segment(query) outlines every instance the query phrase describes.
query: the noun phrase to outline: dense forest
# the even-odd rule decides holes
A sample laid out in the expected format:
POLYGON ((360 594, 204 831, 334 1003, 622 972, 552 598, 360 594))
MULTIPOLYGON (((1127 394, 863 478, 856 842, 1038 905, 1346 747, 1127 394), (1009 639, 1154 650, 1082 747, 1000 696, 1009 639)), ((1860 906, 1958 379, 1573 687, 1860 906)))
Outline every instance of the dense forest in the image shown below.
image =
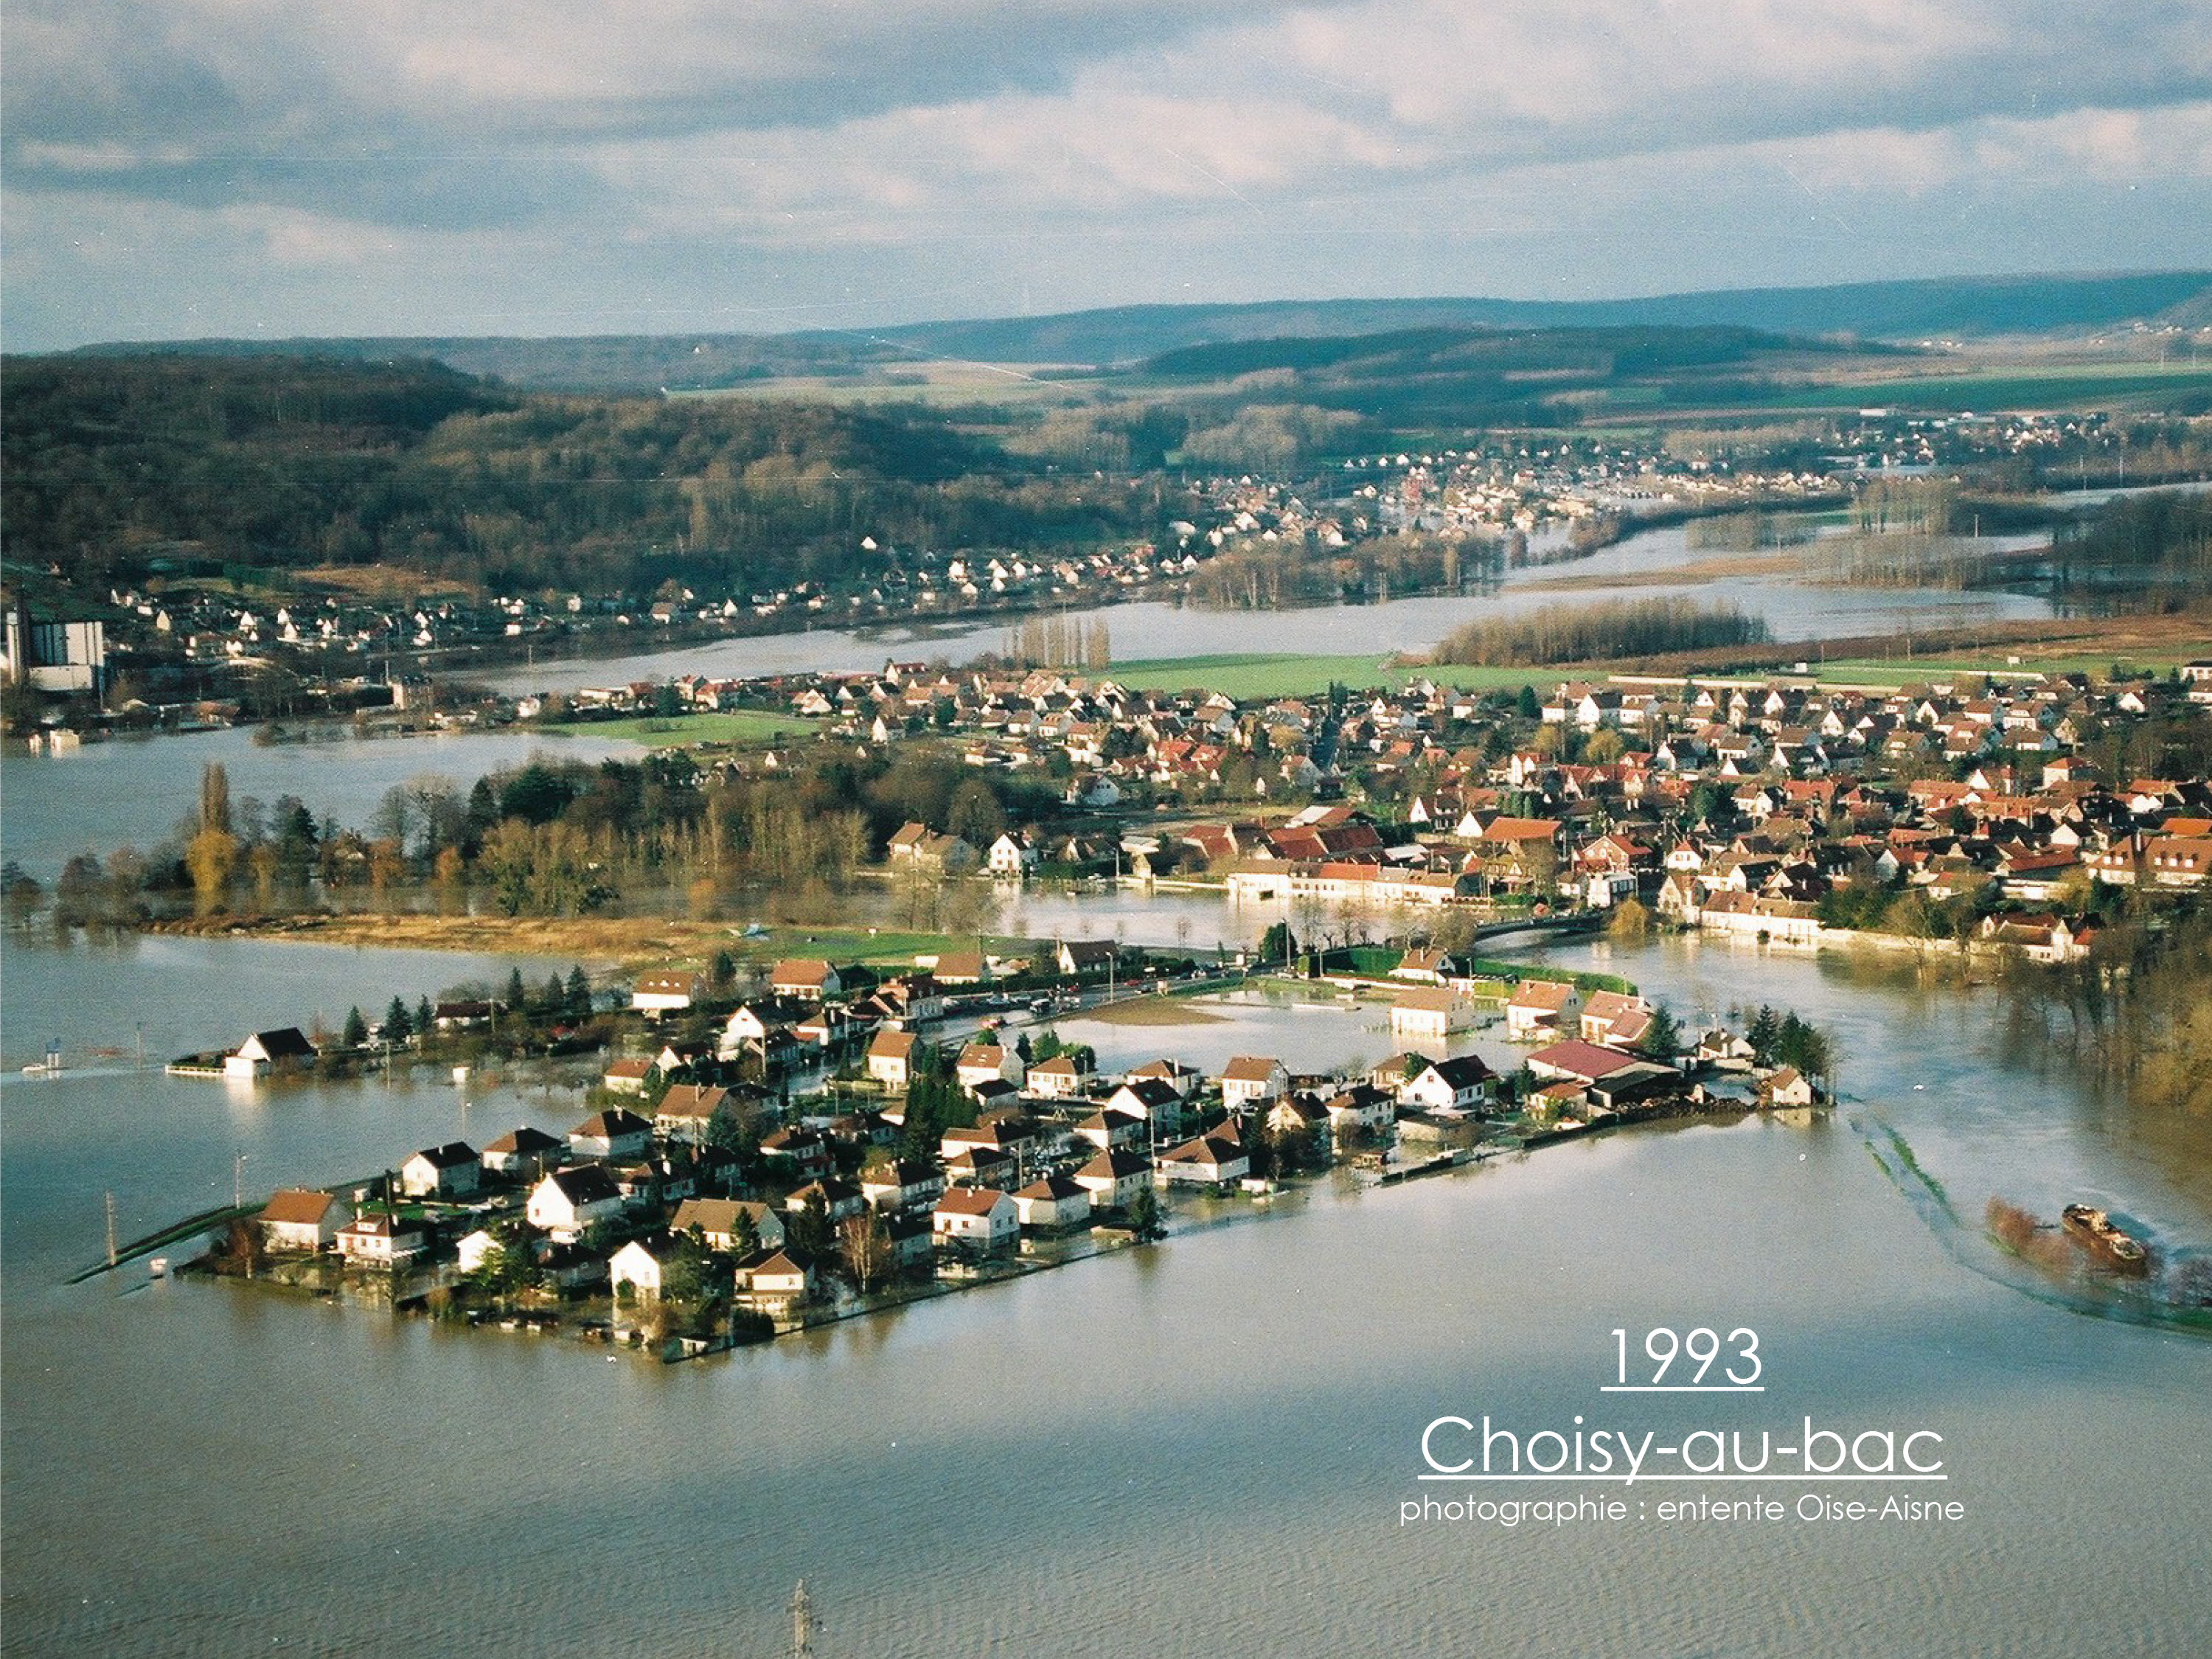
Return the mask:
POLYGON ((1561 604, 1522 616, 1481 621, 1456 629, 1440 643, 1430 659, 1439 664, 1514 665, 1590 661, 1765 642, 1770 637, 1764 620, 1727 605, 1701 606, 1682 598, 1658 598, 1587 605, 1561 604))
POLYGON ((482 582, 497 592, 555 586, 645 590, 670 576, 738 592, 857 574, 864 538, 887 548, 1087 546, 1147 530, 1163 507, 1155 494, 1103 490, 1036 458, 1016 456, 934 412, 747 400, 586 398, 516 392, 427 362, 362 365, 313 359, 149 356, 9 360, 0 371, 0 438, 9 457, 0 500, 10 560, 57 566, 82 582, 135 579, 162 562, 295 569, 383 563, 482 582))

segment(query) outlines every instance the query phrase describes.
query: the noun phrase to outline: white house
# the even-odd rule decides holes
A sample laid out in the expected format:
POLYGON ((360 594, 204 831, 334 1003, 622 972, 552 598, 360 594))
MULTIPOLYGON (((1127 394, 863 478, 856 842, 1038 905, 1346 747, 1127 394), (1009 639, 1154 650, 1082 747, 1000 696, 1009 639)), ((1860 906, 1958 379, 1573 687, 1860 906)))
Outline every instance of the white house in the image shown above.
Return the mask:
POLYGON ((634 1240, 626 1243, 609 1258, 608 1269, 611 1289, 618 1297, 625 1285, 630 1287, 638 1300, 657 1300, 663 1284, 663 1261, 642 1241, 634 1240))
POLYGON ((1281 1097, 1289 1088, 1288 1071, 1279 1060, 1267 1056, 1240 1055, 1231 1058, 1219 1079, 1224 1106, 1235 1114, 1281 1097))
POLYGON ((1463 1112, 1479 1110, 1489 1098, 1493 1073, 1480 1058, 1471 1054, 1431 1062, 1409 1079, 1399 1089, 1400 1105, 1415 1110, 1463 1112))
POLYGON ((1158 1082, 1170 1088, 1185 1102, 1194 1098, 1204 1083, 1204 1073, 1197 1068, 1179 1060, 1163 1058, 1138 1067, 1127 1073, 1127 1080, 1132 1083, 1158 1082))
POLYGON ((1066 1176, 1050 1176, 1028 1184, 1012 1194, 1021 1227, 1049 1230, 1087 1222, 1093 1207, 1092 1193, 1066 1176))
POLYGON ((1008 831, 1000 835, 991 845, 987 854, 988 868, 995 878, 1019 879, 1036 868, 1038 860, 1037 850, 1026 836, 1017 831, 1008 831))
POLYGON ((1102 1151, 1122 1146, 1143 1145, 1147 1139, 1146 1119, 1136 1114, 1109 1107, 1091 1115, 1075 1127, 1074 1135, 1102 1151))
POLYGON ((649 1056, 632 1056, 617 1059, 610 1063, 602 1076, 602 1086, 612 1092, 637 1095, 644 1093, 648 1074, 653 1068, 653 1061, 649 1056))
POLYGON ((271 1249, 319 1250, 332 1245, 340 1229, 353 1218, 350 1209, 334 1195, 319 1190, 291 1188, 276 1192, 258 1218, 266 1243, 271 1249))
POLYGON ((461 1238, 456 1247, 457 1265, 463 1273, 474 1273, 482 1268, 494 1250, 502 1248, 501 1241, 488 1229, 480 1227, 461 1238))
POLYGON ((1170 1182, 1189 1184, 1219 1185, 1244 1179, 1250 1173, 1249 1157, 1242 1145, 1216 1135, 1200 1135, 1173 1149, 1161 1157, 1160 1175, 1170 1182))
POLYGON ((480 1158, 481 1165, 487 1172, 511 1176, 535 1174, 563 1160, 568 1148, 564 1141, 526 1124, 488 1143, 480 1158))
POLYGON ((809 1298, 815 1285, 811 1270, 780 1249, 766 1249, 737 1264, 736 1281, 741 1298, 757 1310, 781 1311, 809 1298))
POLYGON ((1031 1093, 1044 1099, 1079 1099, 1090 1072, 1076 1055, 1064 1053, 1030 1066, 1027 1073, 1027 1087, 1031 1093))
POLYGON ((890 1093, 903 1095, 910 1085, 920 1040, 914 1032, 901 1030, 879 1030, 871 1041, 865 1057, 868 1077, 890 1093))
POLYGON ((994 1189, 960 1188, 947 1191, 933 1210, 933 1232, 939 1242, 987 1253, 1007 1247, 1018 1237, 1020 1212, 1009 1194, 994 1189))
POLYGON ((465 1142, 455 1142, 416 1152, 401 1165, 398 1173, 402 1194, 414 1197, 455 1198, 471 1195, 478 1189, 483 1168, 477 1152, 465 1142))
POLYGON ((1132 1116, 1148 1125, 1146 1135, 1155 1133, 1164 1134, 1177 1133, 1183 1121, 1187 1098, 1169 1084, 1156 1079, 1127 1081, 1112 1093, 1104 1103, 1106 1112, 1132 1116))
POLYGON ((1395 1117, 1395 1102, 1390 1095, 1368 1084, 1355 1084, 1324 1099, 1321 1103, 1327 1113, 1332 1134, 1340 1137, 1354 1131, 1380 1132, 1389 1127, 1395 1117))
POLYGON ((558 1243, 574 1243, 590 1225, 620 1216, 623 1207, 623 1194, 604 1166, 586 1164, 548 1173, 533 1187, 526 1203, 526 1217, 531 1224, 550 1234, 558 1243))
POLYGON ((867 1203, 878 1210, 899 1211, 933 1202, 945 1191, 946 1182, 944 1174, 929 1164, 906 1160, 898 1160, 861 1173, 859 1189, 867 1203))
POLYGON ((1638 995, 1600 991, 1593 993, 1579 1014, 1579 1035, 1584 1041, 1630 1048, 1641 1042, 1649 1032, 1654 1011, 1653 1004, 1638 995))
POLYGON ((1528 979, 1517 985, 1507 1001, 1505 1011, 1506 1033, 1510 1039, 1528 1040, 1557 1034, 1562 1024, 1573 1018, 1583 1003, 1580 993, 1572 984, 1528 979))
POLYGON ((844 983, 835 968, 824 959, 791 958, 777 962, 771 969, 769 979, 770 989, 775 995, 796 997, 815 1003, 842 994, 844 983))
POLYGON ((568 1133, 568 1139, 572 1153, 580 1158, 618 1160, 642 1157, 650 1144, 653 1127, 647 1121, 623 1108, 612 1108, 592 1115, 568 1133))
POLYGON ((1018 1088, 1025 1079, 1026 1069, 1018 1052, 1011 1047, 979 1042, 969 1043, 961 1050, 955 1065, 956 1079, 961 1088, 972 1093, 987 1083, 1003 1082, 1018 1088))
POLYGON ((689 1010, 702 992, 698 975, 681 970, 667 970, 641 975, 633 986, 631 1007, 651 1014, 689 1010))
POLYGON ((1394 1037, 1435 1040, 1444 1038, 1454 1031, 1466 1030, 1473 1022, 1473 1005, 1455 990, 1442 986, 1405 990, 1397 994, 1389 1013, 1389 1028, 1394 1037))
POLYGON ((266 1077, 274 1069, 307 1066, 314 1061, 318 1053, 307 1038, 296 1028, 283 1028, 253 1034, 225 1058, 224 1067, 227 1076, 251 1078, 266 1077))
POLYGON ((1115 1149, 1100 1152, 1073 1172, 1073 1182, 1087 1194, 1095 1207, 1102 1209, 1123 1208, 1152 1182, 1152 1167, 1149 1159, 1131 1150, 1115 1149))
POLYGON ((421 1223, 406 1218, 377 1214, 357 1217, 339 1229, 334 1239, 338 1254, 351 1263, 378 1267, 397 1267, 421 1254, 426 1246, 426 1233, 421 1223))

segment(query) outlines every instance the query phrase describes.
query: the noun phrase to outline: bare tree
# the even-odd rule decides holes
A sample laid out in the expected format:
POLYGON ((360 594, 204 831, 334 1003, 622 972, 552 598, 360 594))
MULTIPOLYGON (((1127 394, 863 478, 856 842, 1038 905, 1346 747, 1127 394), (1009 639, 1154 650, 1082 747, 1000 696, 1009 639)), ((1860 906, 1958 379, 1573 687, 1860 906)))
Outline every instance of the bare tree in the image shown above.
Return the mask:
POLYGON ((892 1264, 890 1237, 882 1217, 872 1211, 847 1218, 839 1226, 839 1248, 842 1257, 859 1289, 866 1294, 887 1275, 892 1264))

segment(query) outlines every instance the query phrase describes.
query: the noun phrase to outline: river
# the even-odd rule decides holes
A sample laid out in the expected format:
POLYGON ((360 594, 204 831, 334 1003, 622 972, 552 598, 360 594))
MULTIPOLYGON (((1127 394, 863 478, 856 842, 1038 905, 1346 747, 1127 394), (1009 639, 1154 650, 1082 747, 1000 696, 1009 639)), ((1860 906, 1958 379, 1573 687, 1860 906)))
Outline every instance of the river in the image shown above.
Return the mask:
MULTIPOLYGON (((709 1361, 668 1367, 528 1335, 461 1331, 204 1283, 58 1282, 97 1254, 105 1191, 133 1228, 223 1198, 240 1152, 251 1188, 373 1171, 416 1145, 574 1120, 573 1096, 523 1075, 464 1097, 442 1082, 233 1091, 218 1083, 95 1072, 0 1080, 0 1375, 5 1401, 4 1620, 11 1653, 766 1655, 781 1650, 784 1599, 802 1576, 818 1599, 823 1655, 1528 1652, 2180 1654, 2212 1644, 2201 1577, 2212 1346, 2060 1310, 2002 1281, 1970 1237, 1926 1226, 1843 1121, 1635 1130, 1385 1192, 1328 1185, 1273 1217, 709 1361), (1937 1431, 1961 1520, 1659 1522, 1650 1511, 1571 1528, 1398 1522, 1422 1498, 1420 1434, 1440 1414, 1565 1431, 1571 1413, 1678 1436, 1695 1428, 1937 1431), (1754 1399, 1609 1395, 1615 1327, 1755 1328, 1769 1392, 1754 1399)), ((1632 974, 1689 1016, 1765 996, 1838 1030, 1856 1107, 1892 1121, 1965 1206, 1985 1187, 2043 1206, 2090 1191, 2172 1238, 2206 1238, 2212 1213, 2202 1140, 2130 1134, 2062 1078, 2036 1079, 1972 1038, 1974 1008, 1892 964, 1737 952, 1672 940, 1626 952, 1583 945, 1561 958, 1632 974)), ((507 963, 264 943, 163 939, 100 954, 0 944, 9 1029, 40 1021, 70 1046, 110 1042, 143 1018, 165 1041, 225 1041, 245 1026, 504 972, 507 963)), ((1217 1008, 1224 1025, 1102 1031, 1128 1055, 1296 1038, 1311 1063, 1382 1052, 1372 1014, 1308 999, 1217 1008)), ((1510 1063, 1494 1031, 1476 1049, 1510 1063)))
MULTIPOLYGON (((1676 523, 1639 531, 1583 561, 1507 570, 1493 592, 1461 596, 1426 595, 1363 605, 1322 605, 1263 615, 1158 599, 1072 610, 1071 618, 1106 623, 1119 661, 1248 653, 1291 633, 1314 651, 1424 653, 1464 623, 1608 597, 1608 580, 1632 580, 1629 597, 1724 599, 1765 620, 1777 640, 1795 641, 1884 632, 1905 625, 1932 628, 2047 617, 2054 613, 2047 597, 2012 592, 1850 588, 1791 574, 1734 575, 1708 568, 1732 556, 1690 547, 1688 527, 1676 523), (1693 564, 1701 569, 1680 583, 1652 583, 1656 575, 1693 564)), ((574 659, 495 671, 485 678, 510 696, 693 675, 738 678, 805 672, 862 672, 880 668, 887 659, 939 659, 957 664, 1004 647, 1010 621, 951 619, 758 636, 599 659, 574 659)), ((2034 545, 2039 538, 1990 538, 1991 548, 2034 545)), ((1763 562, 1772 550, 1739 556, 1763 562)))

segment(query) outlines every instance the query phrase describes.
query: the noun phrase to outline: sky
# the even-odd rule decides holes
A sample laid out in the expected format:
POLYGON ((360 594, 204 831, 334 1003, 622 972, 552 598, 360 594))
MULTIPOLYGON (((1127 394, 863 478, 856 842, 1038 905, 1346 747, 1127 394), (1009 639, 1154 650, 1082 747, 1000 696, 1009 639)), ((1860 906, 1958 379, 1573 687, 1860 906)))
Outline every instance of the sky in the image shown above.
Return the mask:
POLYGON ((23 351, 113 339, 308 336, 758 332, 1188 301, 1449 295, 1566 299, 1926 276, 2212 266, 2212 0, 6 0, 0 44, 0 345, 23 351))

